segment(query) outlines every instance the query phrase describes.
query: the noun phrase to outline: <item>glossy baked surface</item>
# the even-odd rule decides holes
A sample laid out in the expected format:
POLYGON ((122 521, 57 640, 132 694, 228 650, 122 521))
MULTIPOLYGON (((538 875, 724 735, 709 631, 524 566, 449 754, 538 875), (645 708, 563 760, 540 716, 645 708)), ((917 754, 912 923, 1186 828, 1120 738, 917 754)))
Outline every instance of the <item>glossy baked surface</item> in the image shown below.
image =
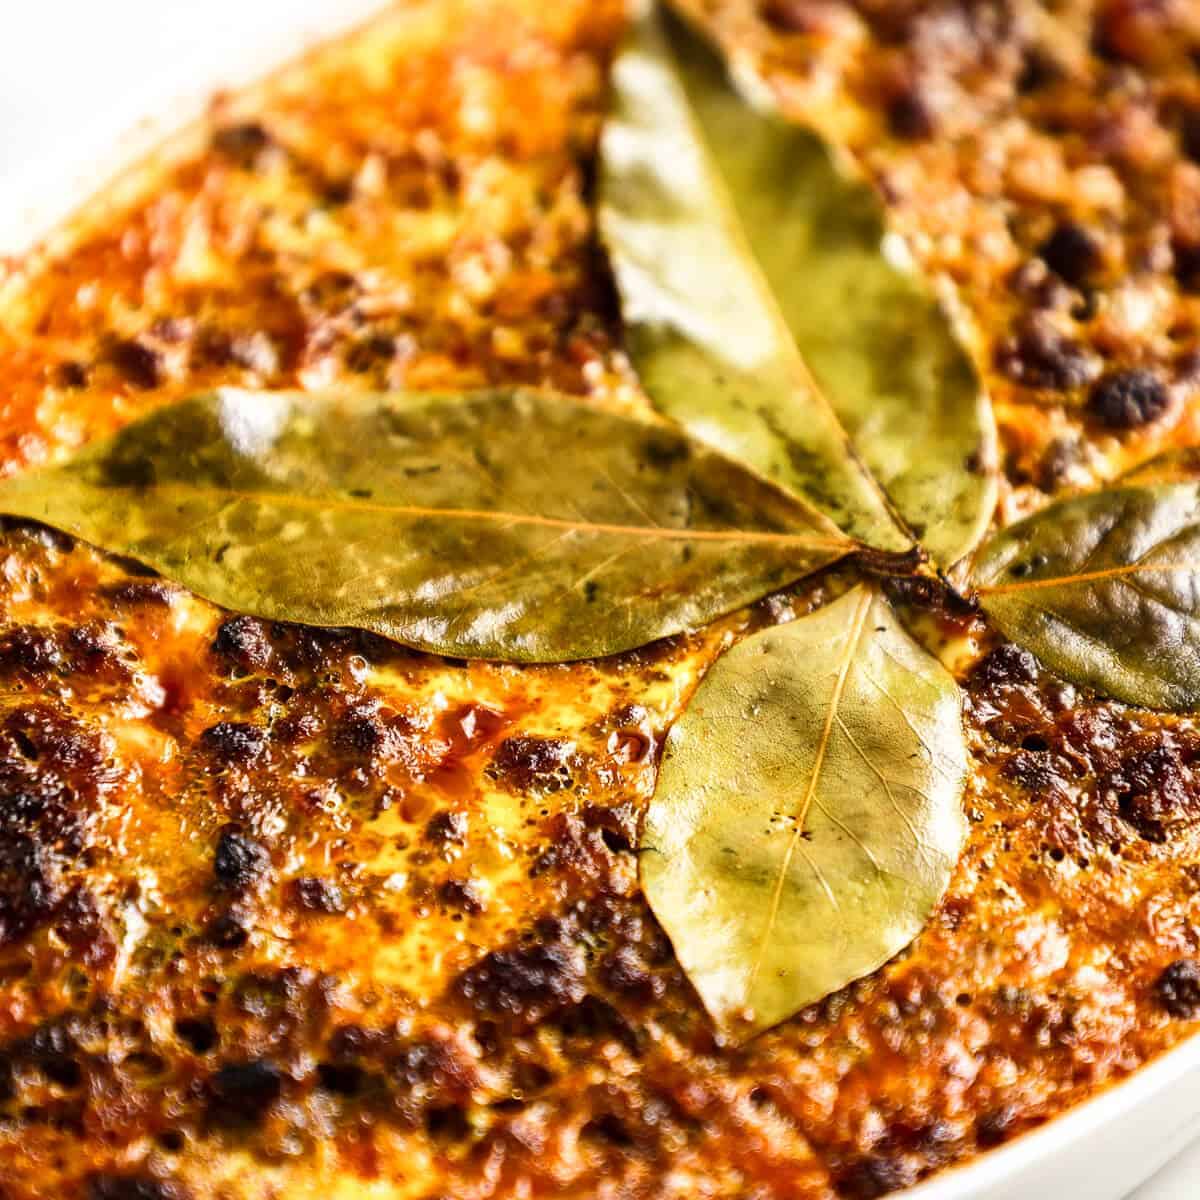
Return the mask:
MULTIPOLYGON (((275 626, 225 612, 43 530, 10 522, 0 536, 0 1189, 3 1200, 490 1196, 873 1197, 1043 1122, 1189 1033, 1200 1008, 1196 898, 1200 893, 1200 730, 1192 719, 1142 714, 1080 695, 995 638, 969 609, 910 589, 907 611, 964 682, 973 758, 969 842, 947 899, 909 954, 738 1051, 721 1047, 638 892, 634 846, 662 736, 722 644, 833 596, 844 581, 825 577, 697 634, 595 664, 520 669, 427 658, 362 635, 275 626)), ((609 284, 592 238, 589 188, 607 64, 622 25, 616 1, 437 0, 403 4, 367 31, 214 108, 210 125, 145 174, 132 207, 98 205, 44 251, 0 270, 0 466, 7 473, 61 454, 159 404, 224 382, 253 387, 449 388, 521 381, 632 410, 644 403, 624 359, 609 284)), ((701 6, 720 35, 763 65, 786 102, 860 152, 922 260, 957 283, 997 408, 1006 455, 1005 521, 1171 445, 1193 443, 1200 232, 1200 94, 1191 6, 859 3, 733 0, 701 6)))

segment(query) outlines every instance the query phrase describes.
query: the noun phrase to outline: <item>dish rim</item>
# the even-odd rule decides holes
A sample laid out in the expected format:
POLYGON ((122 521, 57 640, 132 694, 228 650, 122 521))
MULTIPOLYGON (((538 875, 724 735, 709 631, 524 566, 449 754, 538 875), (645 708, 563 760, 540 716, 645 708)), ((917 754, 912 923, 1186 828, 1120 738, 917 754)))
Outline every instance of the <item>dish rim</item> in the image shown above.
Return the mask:
MULTIPOLYGON (((896 1200, 970 1200, 1030 1172, 1061 1156, 1064 1151, 1080 1147, 1120 1122, 1132 1112, 1163 1098, 1181 1079, 1200 1070, 1200 1032, 1194 1033, 1125 1076, 1102 1087, 1100 1091, 1004 1144, 978 1152, 976 1156, 942 1169, 916 1184, 894 1194, 896 1200)), ((1153 1163, 1152 1168, 1134 1186, 1142 1186, 1170 1159, 1153 1163)), ((1200 1113, 1194 1113, 1193 1119, 1200 1122, 1200 1113)))

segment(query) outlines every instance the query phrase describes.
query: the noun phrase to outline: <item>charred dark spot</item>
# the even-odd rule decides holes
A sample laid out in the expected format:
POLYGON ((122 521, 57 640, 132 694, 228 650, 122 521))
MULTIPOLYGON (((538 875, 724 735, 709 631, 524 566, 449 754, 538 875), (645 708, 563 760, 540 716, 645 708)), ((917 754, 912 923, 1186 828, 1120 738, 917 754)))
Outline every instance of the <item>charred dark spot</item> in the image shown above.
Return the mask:
POLYGON ((41 675, 61 669, 64 664, 64 657, 54 630, 38 626, 23 625, 11 628, 0 636, 0 670, 20 670, 33 675, 41 675))
POLYGON ((288 967, 272 972, 250 972, 240 978, 234 990, 234 1004, 239 1011, 264 1019, 296 1021, 311 1018, 315 1006, 324 1004, 324 991, 330 980, 307 967, 288 967))
POLYGON ((535 861, 531 873, 535 877, 552 870, 569 870, 581 879, 595 878, 608 870, 608 847, 600 831, 575 813, 557 813, 546 823, 545 832, 548 845, 535 861))
MULTIPOLYGON (((1027 791, 1036 794, 1063 792, 1067 787, 1071 773, 1070 764, 1060 756, 1037 750, 1024 749, 1015 753, 1005 761, 1001 772, 1004 777, 1016 783, 1027 791)), ((1027 736, 1026 742, 1033 740, 1027 736)))
POLYGON ((1176 238, 1172 243, 1173 273, 1180 286, 1185 292, 1194 293, 1200 291, 1200 243, 1176 238))
POLYGON ((220 833, 214 857, 214 875, 219 888, 228 891, 242 891, 251 888, 268 874, 271 868, 269 853, 263 845, 243 831, 240 826, 233 824, 226 826, 220 833))
POLYGON ((1016 89, 1020 94, 1027 95, 1041 90, 1062 79, 1063 71, 1061 65, 1042 47, 1034 45, 1026 47, 1021 69, 1015 82, 1016 89))
POLYGON ((267 624, 259 619, 248 616, 238 616, 227 620, 220 626, 212 644, 213 652, 245 673, 263 670, 269 665, 273 652, 267 624))
POLYGON ((174 1022, 174 1030, 177 1037, 195 1054, 204 1055, 215 1049, 219 1043, 219 1034, 213 1021, 205 1017, 181 1017, 174 1022))
POLYGON ((595 1117, 584 1125, 581 1131, 581 1136, 606 1143, 610 1145, 625 1148, 633 1146, 635 1141, 627 1125, 616 1113, 604 1113, 595 1117))
POLYGON ((451 845, 462 845, 466 843, 469 827, 469 815, 464 811, 443 811, 434 815, 427 824, 424 831, 424 838, 435 846, 443 847, 451 845))
POLYGON ((1188 108, 1181 114, 1179 132, 1181 147, 1185 155, 1194 162, 1200 163, 1200 108, 1188 108))
POLYGON ((238 1121, 253 1122, 260 1120, 282 1094, 284 1075, 278 1068, 265 1060, 258 1059, 224 1066, 210 1080, 210 1113, 219 1124, 238 1121))
POLYGON ((630 998, 646 1002, 658 999, 665 993, 666 985, 662 977, 650 970, 642 956, 635 947, 626 945, 620 948, 608 956, 602 965, 600 973, 605 984, 613 990, 630 998))
POLYGON ((374 333, 354 342, 346 349, 344 361, 348 369, 359 374, 370 372, 380 365, 391 363, 401 352, 405 344, 402 339, 389 335, 374 333))
POLYGON ((1124 755, 1116 768, 1105 774, 1101 781, 1101 791, 1117 796, 1120 814, 1148 841, 1163 841, 1171 825, 1200 816, 1200 803, 1195 796, 1195 784, 1191 769, 1183 760, 1177 747, 1168 744, 1153 746, 1124 755))
MULTIPOLYGON (((31 804, 44 805, 48 797, 59 791, 56 779, 40 772, 32 779, 25 764, 56 759, 55 767, 67 767, 80 764, 64 762, 65 756, 57 742, 59 733, 66 723, 60 724, 52 719, 46 721, 47 709, 17 712, 4 723, 3 747, 8 761, 0 760, 0 768, 4 768, 5 782, 11 784, 13 774, 25 775, 30 785, 30 795, 14 796, 15 806, 8 815, 25 820, 31 804), (14 761, 18 755, 22 762, 14 761)), ((80 749, 80 745, 73 745, 72 750, 80 749)))
POLYGON ((347 204, 352 200, 355 193, 355 182, 353 178, 328 180, 323 187, 321 195, 326 204, 333 206, 347 204))
POLYGON ((362 637, 349 631, 274 623, 270 628, 276 655, 282 658, 288 669, 327 673, 331 673, 341 667, 346 653, 352 652, 356 642, 361 644, 362 637))
POLYGON ((1169 405, 1169 396, 1161 380, 1152 371, 1135 368, 1106 374, 1091 389, 1087 403, 1088 413, 1105 427, 1115 430, 1129 430, 1148 424, 1163 415, 1169 405))
POLYGON ((1074 287, 1083 287, 1094 275, 1102 263, 1101 247, 1095 236, 1082 226, 1072 222, 1065 222, 1058 225, 1038 250, 1039 255, 1051 270, 1074 287))
POLYGON ((387 1076, 394 1083, 409 1092, 419 1090, 428 1097, 448 1101, 461 1101, 467 1099, 478 1081, 474 1065, 450 1037, 441 1034, 419 1038, 403 1046, 388 1059, 387 1076))
POLYGON ((93 896, 82 887, 74 887, 58 907, 53 917, 55 933, 78 957, 81 962, 90 967, 110 961, 115 952, 115 946, 93 896))
POLYGON ((885 577, 883 585, 888 596, 896 603, 920 609, 933 615, 945 623, 962 626, 971 622, 978 616, 978 607, 960 595, 941 580, 916 576, 904 577, 885 577))
POLYGON ((95 673, 103 667, 115 667, 119 665, 120 651, 120 636, 115 626, 104 622, 92 622, 70 629, 65 640, 65 648, 69 653, 73 668, 82 672, 95 673))
POLYGON ((87 1200, 187 1200, 190 1194, 180 1183, 158 1179, 146 1174, 121 1174, 101 1173, 90 1176, 87 1182, 87 1200))
POLYGON ((34 521, 10 516, 0 516, 0 533, 13 534, 31 549, 37 552, 67 553, 74 547, 75 541, 71 536, 60 531, 34 521))
POLYGON ((340 1096, 355 1096, 361 1091, 366 1080, 366 1074, 361 1067, 351 1063, 320 1063, 317 1068, 318 1086, 323 1090, 340 1096))
POLYGON ((266 749, 267 735, 261 727, 241 722, 221 722, 205 730, 201 737, 201 743, 204 749, 214 756, 223 765, 249 765, 259 758, 266 749))
POLYGON ((338 1027, 329 1039, 329 1053, 339 1060, 351 1060, 376 1052, 387 1040, 387 1034, 377 1029, 370 1029, 354 1023, 338 1027))
POLYGON ((212 146, 216 152, 247 169, 258 166, 266 154, 275 148, 276 143, 265 127, 258 122, 245 122, 221 127, 212 136, 212 146))
POLYGON ((531 791, 554 792, 570 784, 572 776, 571 766, 574 744, 566 739, 529 736, 516 736, 505 739, 500 745, 488 768, 488 773, 514 790, 524 792, 531 791))
POLYGON ((552 1013, 581 1002, 585 996, 583 956, 576 947, 560 941, 550 941, 530 946, 491 952, 460 975, 455 986, 459 995, 479 1014, 494 1019, 506 1018, 525 1025, 533 1025, 552 1013))
POLYGON ((155 348, 138 339, 122 339, 114 342, 108 349, 108 360, 125 378, 132 385, 140 389, 154 389, 165 381, 165 369, 161 355, 155 348))
MULTIPOLYGON (((0 946, 19 941, 52 916, 61 897, 61 886, 50 854, 34 837, 22 832, 10 831, 0 823, 0 946)), ((0 814, 0 822, 4 820, 4 814, 0 814)), ((9 803, 0 799, 0 804, 9 803)))
POLYGON ((320 877, 301 877, 292 883, 292 895, 296 906, 304 911, 328 915, 340 915, 346 911, 347 904, 342 890, 334 880, 320 877))
POLYGON ((229 914, 222 914, 211 921, 205 932, 206 939, 213 945, 223 949, 238 949, 244 946, 248 940, 249 935, 244 925, 236 918, 229 914))
POLYGON ((425 1118, 425 1127, 431 1137, 440 1142, 453 1144, 468 1141, 472 1135, 472 1128, 463 1107, 456 1105, 445 1105, 428 1109, 425 1118))
POLYGON ((87 386, 89 379, 89 372, 86 365, 75 361, 67 361, 58 365, 53 372, 53 379, 55 386, 68 390, 78 390, 87 386))
POLYGON ((116 605, 123 607, 172 607, 180 591, 170 584, 160 580, 139 580, 126 581, 112 586, 107 590, 107 594, 116 605))
POLYGON ((932 1162, 946 1161, 958 1141, 958 1133, 954 1125, 949 1121, 938 1119, 921 1125, 905 1140, 932 1162))
POLYGON ((1039 678, 1039 662, 1032 653, 1011 643, 1006 643, 991 651, 972 669, 971 682, 987 690, 1032 684, 1039 678))
MULTIPOLYGON (((0 837, 22 833, 30 834, 49 852, 66 857, 78 857, 86 843, 80 814, 68 795, 60 791, 57 780, 37 777, 28 791, 0 791, 0 837)), ((21 754, 32 762, 52 766, 58 765, 34 743, 18 737, 16 742, 21 754)))
POLYGON ((888 123, 893 135, 908 140, 922 140, 930 137, 937 131, 937 115, 921 87, 915 83, 892 98, 887 108, 888 123))
POLYGON ((1167 966, 1159 976, 1154 985, 1154 995, 1161 1007, 1171 1016, 1178 1019, 1189 1020, 1200 1015, 1200 962, 1194 959, 1179 959, 1167 966))
POLYGON ((439 898, 444 905, 475 915, 483 912, 486 906, 483 893, 475 882, 469 879, 453 879, 443 882, 438 891, 439 898))
POLYGON ((264 973, 251 972, 241 978, 237 983, 234 994, 234 1004, 239 1011, 263 1019, 278 1016, 285 1010, 288 998, 284 982, 279 977, 264 973))
POLYGON ((274 338, 260 329, 232 334, 206 325, 195 338, 192 351, 194 366, 235 366, 266 377, 273 376, 281 367, 281 350, 274 338))
POLYGON ((314 739, 321 731, 322 721, 315 713, 302 711, 287 714, 272 726, 272 739, 283 745, 294 745, 314 739))
POLYGON ((65 1089, 73 1089, 79 1087, 82 1081, 82 1070, 79 1059, 80 1050, 74 1035, 63 1023, 54 1022, 43 1026, 36 1030, 29 1041, 27 1051, 29 1061, 34 1064, 49 1081, 65 1089))
POLYGON ((611 854, 630 852, 636 843, 638 815, 633 806, 628 804, 609 806, 587 804, 581 812, 585 827, 598 831, 604 844, 611 854))
POLYGON ((1018 1110, 1012 1106, 1004 1106, 986 1112, 980 1115, 976 1123, 976 1137, 980 1147, 990 1147, 998 1145, 1011 1137, 1018 1123, 1018 1110))
POLYGON ((997 349, 996 367, 1013 381, 1037 390, 1066 391, 1083 386, 1093 375, 1092 361, 1080 346, 1045 320, 1039 320, 1036 316, 1021 324, 997 349))
POLYGON ((334 740, 338 747, 353 754, 371 756, 384 750, 389 741, 389 728, 379 713, 372 708, 364 706, 351 711, 338 722, 334 734, 334 740))
POLYGON ((361 295, 362 288, 355 276, 347 272, 331 271, 319 276, 301 292, 301 301, 305 306, 324 311, 339 311, 348 308, 361 295))
POLYGON ((910 1167, 901 1160, 880 1154, 872 1154, 861 1159, 846 1170, 836 1182, 836 1193, 847 1200, 874 1200, 915 1183, 915 1174, 910 1167))
POLYGON ((639 727, 649 719, 650 714, 646 707, 637 703, 627 703, 615 707, 608 715, 608 725, 615 729, 634 728, 639 727))

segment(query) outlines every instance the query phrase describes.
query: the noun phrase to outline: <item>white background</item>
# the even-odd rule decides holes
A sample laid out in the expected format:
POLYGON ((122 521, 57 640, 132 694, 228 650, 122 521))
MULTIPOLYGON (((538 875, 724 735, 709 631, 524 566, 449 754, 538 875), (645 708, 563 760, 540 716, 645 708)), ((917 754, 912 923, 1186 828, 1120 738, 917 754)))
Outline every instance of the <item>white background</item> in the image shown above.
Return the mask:
POLYGON ((381 0, 0 0, 0 188, 0 254, 25 244, 28 233, 69 212, 139 146, 151 144, 155 131, 195 115, 212 88, 253 78, 264 57, 281 58, 327 32, 352 25, 381 4, 381 0), (77 176, 78 163, 100 163, 101 175, 77 176), (194 34, 197 23, 204 25, 204 37, 194 34))
MULTIPOLYGON (((183 112, 215 84, 237 83, 263 61, 264 47, 282 54, 302 45, 314 35, 352 22, 380 0, 0 0, 0 185, 6 194, 0 224, 0 252, 18 247, 30 228, 41 226, 85 197, 98 180, 72 175, 63 163, 98 162, 112 167, 125 136, 139 129, 139 141, 149 135, 145 123, 183 112), (198 54, 191 27, 202 20, 208 33, 198 54), (212 39, 214 26, 228 30, 228 38, 212 39)), ((1200 1196, 1200 1146, 1195 1146, 1138 1192, 1135 1200, 1198 1200, 1200 1196)))

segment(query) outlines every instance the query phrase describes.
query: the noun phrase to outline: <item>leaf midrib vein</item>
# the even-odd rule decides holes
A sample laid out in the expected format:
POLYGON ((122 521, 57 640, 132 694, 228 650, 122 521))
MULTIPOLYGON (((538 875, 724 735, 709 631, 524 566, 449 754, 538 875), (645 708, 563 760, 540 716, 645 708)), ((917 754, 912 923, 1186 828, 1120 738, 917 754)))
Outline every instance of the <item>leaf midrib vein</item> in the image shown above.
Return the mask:
POLYGON ((676 82, 684 101, 684 116, 703 155, 718 206, 724 210, 726 233, 742 247, 742 263, 756 287, 783 346, 790 349, 797 380, 832 422, 842 439, 843 448, 860 482, 877 501, 897 532, 914 544, 917 540, 884 487, 859 456, 836 408, 814 374, 791 330, 766 272, 753 247, 742 216, 719 164, 719 160, 688 91, 685 71, 679 63, 675 50, 666 45, 664 36, 663 52, 671 58, 676 67, 676 82))
POLYGON ((991 596, 1008 594, 1016 592, 1065 586, 1132 575, 1182 571, 1200 573, 1200 562, 1184 562, 1137 563, 1089 572, 981 587, 977 590, 980 596, 991 596))
POLYGON ((787 876, 803 835, 808 814, 814 800, 835 725, 839 716, 840 705, 866 621, 872 600, 871 592, 864 592, 855 612, 842 660, 839 664, 828 712, 814 758, 813 768, 777 878, 763 932, 748 980, 747 993, 752 992, 765 959, 767 944, 777 921, 787 876))
POLYGON ((341 497, 307 497, 289 493, 257 492, 219 487, 199 487, 182 483, 141 488, 130 486, 105 487, 104 491, 113 492, 220 496, 267 505, 324 510, 377 512, 395 516, 425 517, 522 525, 616 536, 641 537, 647 540, 732 542, 803 546, 821 549, 840 549, 847 552, 854 546, 851 540, 806 533, 781 533, 747 530, 672 529, 570 519, 483 509, 460 509, 374 503, 341 497))

